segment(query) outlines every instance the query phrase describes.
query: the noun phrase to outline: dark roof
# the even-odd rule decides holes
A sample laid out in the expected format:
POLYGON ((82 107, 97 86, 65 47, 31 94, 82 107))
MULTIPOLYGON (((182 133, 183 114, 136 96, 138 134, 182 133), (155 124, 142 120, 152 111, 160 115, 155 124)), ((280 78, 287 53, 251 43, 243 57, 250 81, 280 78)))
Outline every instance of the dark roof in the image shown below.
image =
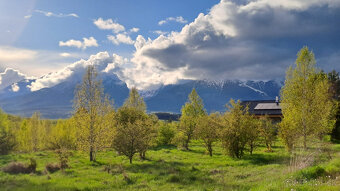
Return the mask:
POLYGON ((280 102, 278 106, 276 106, 276 104, 275 100, 252 100, 250 101, 242 101, 241 103, 244 107, 248 106, 250 115, 251 114, 258 115, 282 115, 282 112, 280 106, 280 102))

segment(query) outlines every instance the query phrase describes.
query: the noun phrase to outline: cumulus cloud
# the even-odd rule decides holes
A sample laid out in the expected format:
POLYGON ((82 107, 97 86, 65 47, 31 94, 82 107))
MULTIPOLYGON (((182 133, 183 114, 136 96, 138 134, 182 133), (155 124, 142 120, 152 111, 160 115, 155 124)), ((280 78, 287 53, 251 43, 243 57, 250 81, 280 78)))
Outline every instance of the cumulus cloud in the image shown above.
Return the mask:
POLYGON ((71 39, 67 41, 63 42, 64 41, 59 41, 59 46, 75 47, 81 49, 86 49, 88 47, 98 47, 98 45, 97 40, 93 37, 89 37, 91 38, 83 38, 83 41, 82 41, 71 39))
POLYGON ((17 83, 15 83, 11 85, 12 90, 13 92, 17 92, 21 89, 20 88, 17 83))
POLYGON ((305 45, 310 46, 315 53, 317 58, 324 63, 317 63, 321 67, 331 58, 336 58, 340 49, 340 44, 338 19, 340 18, 340 2, 329 0, 325 1, 315 0, 308 1, 300 0, 283 0, 273 1, 269 0, 247 1, 233 1, 223 0, 211 8, 207 14, 202 13, 191 23, 184 26, 180 32, 172 32, 166 36, 161 35, 154 40, 148 42, 142 37, 137 38, 135 43, 136 51, 131 60, 132 67, 122 72, 129 87, 135 86, 141 89, 146 89, 155 87, 159 84, 175 83, 178 79, 226 79, 259 80, 282 79, 288 66, 294 63, 297 51, 305 45))
POLYGON ((135 27, 131 29, 130 28, 130 32, 136 33, 139 32, 140 29, 135 27))
POLYGON ((159 21, 158 24, 161 25, 168 23, 169 21, 173 21, 175 22, 184 24, 188 22, 188 21, 183 18, 182 16, 177 16, 179 17, 169 17, 164 20, 159 21))
POLYGON ((122 43, 123 44, 130 44, 130 45, 134 44, 134 42, 131 38, 131 37, 125 34, 118 34, 114 36, 113 35, 109 35, 108 34, 107 39, 110 40, 113 44, 118 45, 122 43))
MULTIPOLYGON (((6 68, 4 72, 2 73, 0 73, 0 90, 1 90, 9 86, 22 80, 27 78, 27 76, 26 75, 22 73, 17 70, 10 68, 6 68)), ((13 90, 13 87, 12 88, 13 90)))
POLYGON ((39 10, 35 10, 35 12, 42 14, 48 17, 60 17, 58 18, 66 17, 70 17, 79 18, 79 16, 77 14, 73 13, 67 14, 59 13, 57 14, 52 12, 39 10))
POLYGON ((158 30, 152 32, 155 34, 160 35, 165 35, 169 34, 169 32, 158 30))
POLYGON ((32 91, 36 91, 41 89, 44 88, 52 87, 60 83, 68 80, 71 81, 78 81, 82 79, 82 77, 86 70, 87 66, 91 65, 95 66, 98 71, 101 72, 105 70, 108 64, 112 63, 112 57, 106 52, 101 52, 97 54, 90 56, 91 57, 87 60, 83 60, 83 59, 72 64, 56 72, 50 73, 41 77, 37 79, 28 86, 28 87, 32 91))
POLYGON ((93 22, 99 29, 104 30, 111 30, 115 33, 119 33, 120 32, 125 31, 125 27, 122 25, 116 22, 111 19, 104 20, 101 18, 99 18, 93 22))

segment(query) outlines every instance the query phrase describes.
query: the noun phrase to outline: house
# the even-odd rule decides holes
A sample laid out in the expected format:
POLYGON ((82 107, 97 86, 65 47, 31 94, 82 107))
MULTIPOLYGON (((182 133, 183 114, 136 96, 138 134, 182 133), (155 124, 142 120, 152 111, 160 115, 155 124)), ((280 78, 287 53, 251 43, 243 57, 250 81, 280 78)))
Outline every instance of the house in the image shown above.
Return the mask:
POLYGON ((242 101, 241 103, 244 107, 248 106, 249 112, 249 113, 254 115, 257 117, 265 116, 266 115, 275 122, 280 122, 282 118, 282 113, 280 104, 279 99, 280 98, 276 97, 276 100, 260 100, 246 101, 242 101))

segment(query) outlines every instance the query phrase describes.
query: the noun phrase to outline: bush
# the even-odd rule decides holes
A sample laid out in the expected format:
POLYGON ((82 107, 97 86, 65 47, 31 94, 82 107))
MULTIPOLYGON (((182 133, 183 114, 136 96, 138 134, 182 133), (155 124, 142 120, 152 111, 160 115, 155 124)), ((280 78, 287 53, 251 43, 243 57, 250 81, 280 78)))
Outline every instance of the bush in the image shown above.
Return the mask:
POLYGON ((36 169, 37 165, 35 160, 31 158, 29 164, 26 164, 18 162, 12 162, 10 163, 2 169, 4 172, 12 174, 17 174, 22 173, 26 174, 31 173, 36 171, 36 169))
POLYGON ((51 173, 53 173, 59 170, 60 170, 60 168, 59 164, 55 163, 49 163, 45 166, 45 170, 51 173))
POLYGON ((176 130, 175 128, 176 124, 174 122, 172 123, 161 122, 163 121, 159 122, 159 127, 158 131, 157 144, 160 145, 170 145, 172 142, 175 136, 175 132, 176 130))
POLYGON ((326 173, 325 169, 319 166, 313 166, 315 167, 310 167, 302 170, 297 173, 297 180, 301 180, 308 179, 306 180, 316 179, 322 176, 326 175, 326 173))

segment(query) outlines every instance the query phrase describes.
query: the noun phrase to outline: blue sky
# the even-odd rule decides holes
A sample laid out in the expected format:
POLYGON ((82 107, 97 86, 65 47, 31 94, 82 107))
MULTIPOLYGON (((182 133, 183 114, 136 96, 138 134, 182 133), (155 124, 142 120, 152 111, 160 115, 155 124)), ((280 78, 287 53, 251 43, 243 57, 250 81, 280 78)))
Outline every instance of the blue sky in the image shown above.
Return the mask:
MULTIPOLYGON (((0 71, 6 68, 16 69, 20 80, 24 76, 39 76, 50 73, 42 79, 37 80, 33 89, 49 87, 66 80, 85 68, 87 64, 96 64, 103 72, 116 75, 130 87, 141 89, 152 89, 163 85, 177 83, 183 79, 232 80, 262 80, 283 79, 288 66, 294 64, 297 52, 304 46, 308 46, 315 54, 318 67, 327 71, 334 69, 340 71, 340 0, 184 0, 77 0, 1 0, 0 5, 0 71)), ((0 77, 7 74, 0 73, 0 77)))
POLYGON ((153 32, 158 30, 165 31, 178 31, 183 27, 183 23, 172 22, 159 26, 158 22, 169 17, 174 17, 181 16, 188 21, 193 21, 197 16, 201 12, 205 13, 215 4, 219 2, 215 0, 173 0, 169 1, 149 0, 138 1, 134 0, 71 0, 36 0, 29 0, 25 1, 19 0, 0 1, 0 13, 1 21, 0 44, 22 48, 55 51, 76 51, 86 55, 93 54, 98 52, 107 50, 125 56, 129 56, 134 49, 132 45, 122 45, 116 46, 107 40, 106 36, 112 33, 106 30, 100 30, 92 23, 97 18, 110 19, 122 25, 127 29, 136 27, 140 29, 138 33, 131 34, 132 39, 136 38, 137 34, 141 34, 145 37, 156 38, 158 35, 153 32), (66 41, 70 39, 80 40, 84 37, 89 37, 92 36, 97 40, 99 46, 77 51, 75 48, 59 47, 59 41, 66 41), (64 17, 46 16, 38 11, 51 12, 55 14, 76 14, 80 17, 64 17), (25 16, 32 16, 25 19, 25 16))

